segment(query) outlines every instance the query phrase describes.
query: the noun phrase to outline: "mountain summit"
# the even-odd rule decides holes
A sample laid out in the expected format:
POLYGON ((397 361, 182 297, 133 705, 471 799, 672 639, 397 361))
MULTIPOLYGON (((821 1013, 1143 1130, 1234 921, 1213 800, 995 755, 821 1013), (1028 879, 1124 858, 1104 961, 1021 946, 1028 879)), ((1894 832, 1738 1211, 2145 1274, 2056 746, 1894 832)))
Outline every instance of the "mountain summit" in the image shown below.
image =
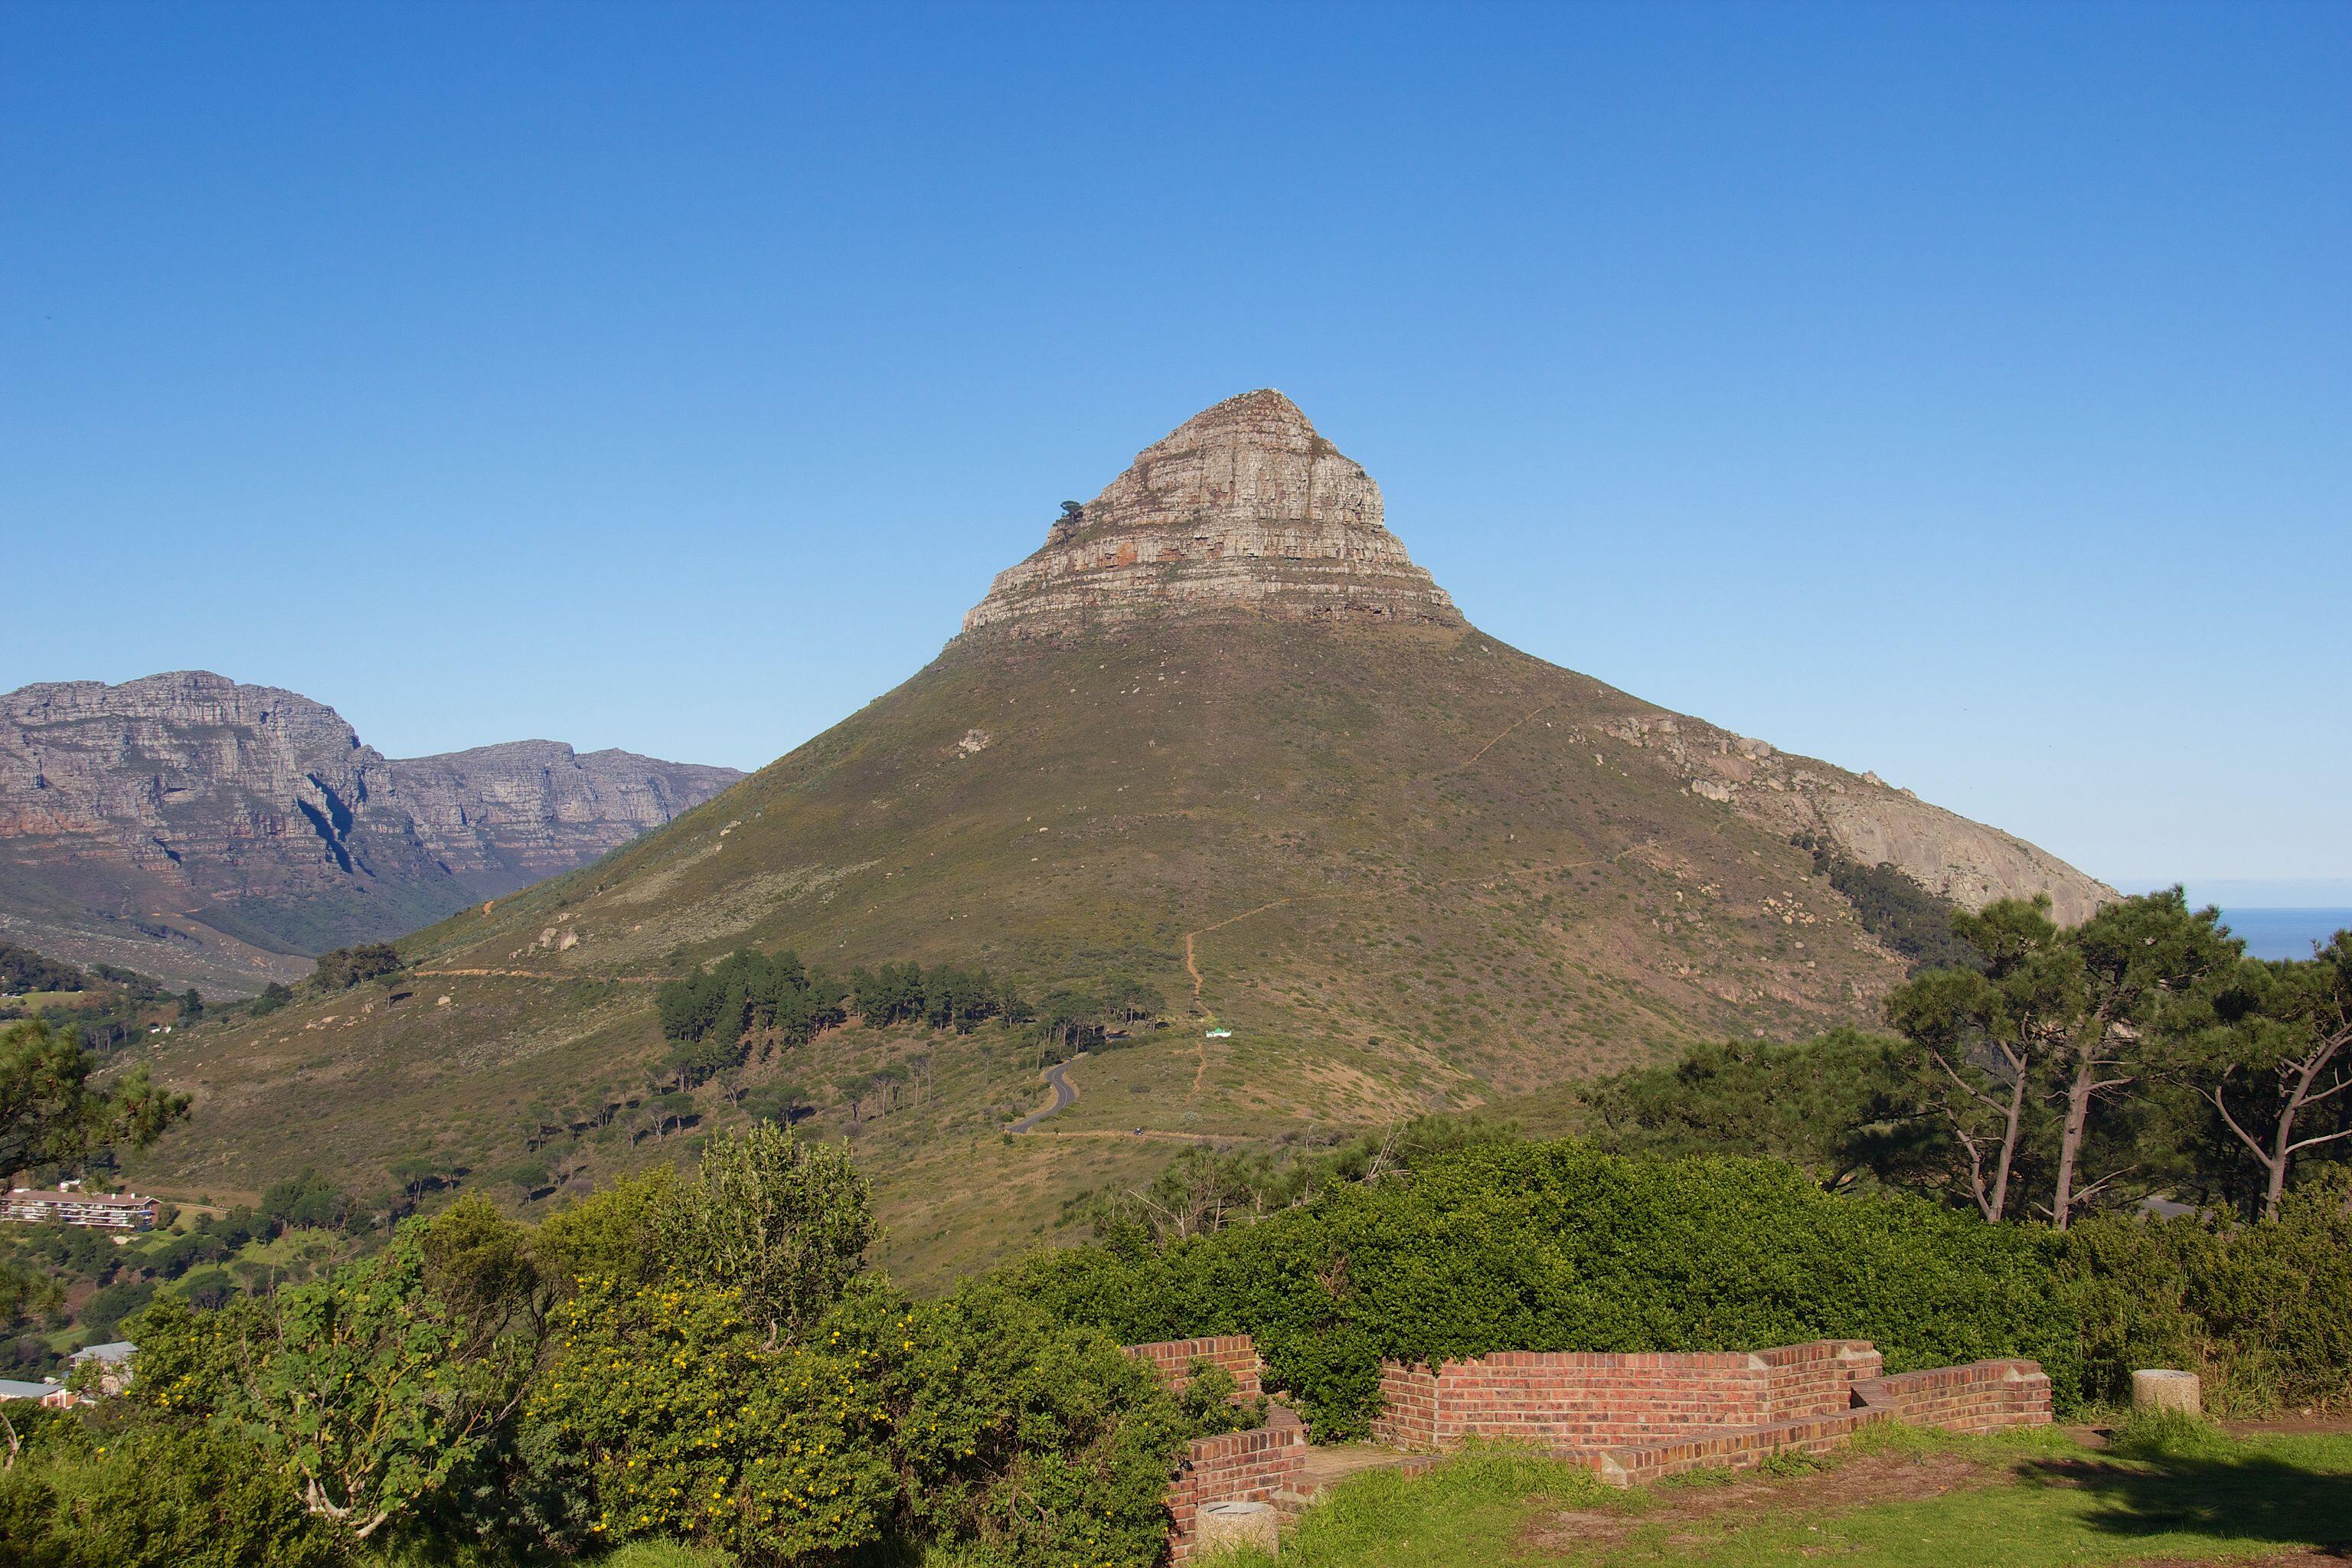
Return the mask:
POLYGON ((1090 502, 1055 521, 1037 552, 997 575, 988 595, 964 617, 965 635, 1000 633, 1022 639, 1064 637, 1155 617, 1296 620, 1335 618, 1460 626, 1465 622, 1450 599, 1385 526, 1380 489, 1364 469, 1323 438, 1294 403, 1276 390, 1262 389, 1227 399, 1195 416, 1149 448, 1090 502))
POLYGON ((1496 1104, 1725 1037, 1796 1037, 1838 1024, 1870 1024, 1908 967, 1885 911, 2046 891, 2074 920, 2113 894, 2047 852, 1885 784, 1664 710, 1473 629, 1387 529, 1376 485, 1276 393, 1223 402, 1154 445, 997 584, 929 666, 782 759, 598 862, 407 938, 415 999, 307 998, 264 1019, 171 1039, 152 1054, 159 1076, 200 1095, 195 1121, 147 1159, 150 1172, 215 1187, 257 1187, 302 1168, 368 1169, 431 1145, 454 1166, 520 1173, 541 1193, 646 1160, 680 1126, 722 1127, 788 1098, 816 1134, 864 1140, 898 1261, 935 1275, 1034 1233, 1074 1189, 1148 1173, 1175 1149, 1496 1104), (999 1131, 1039 1102, 1037 1045, 1013 1030, 962 1036, 854 1024, 750 1063, 733 1080, 681 1086, 656 1014, 658 985, 744 953, 790 953, 834 973, 910 963, 1012 976, 1029 997, 1158 994, 1118 1045, 1067 1069, 1077 1100, 1018 1138, 999 1131), (1861 880, 1799 839, 1873 868, 1861 880))

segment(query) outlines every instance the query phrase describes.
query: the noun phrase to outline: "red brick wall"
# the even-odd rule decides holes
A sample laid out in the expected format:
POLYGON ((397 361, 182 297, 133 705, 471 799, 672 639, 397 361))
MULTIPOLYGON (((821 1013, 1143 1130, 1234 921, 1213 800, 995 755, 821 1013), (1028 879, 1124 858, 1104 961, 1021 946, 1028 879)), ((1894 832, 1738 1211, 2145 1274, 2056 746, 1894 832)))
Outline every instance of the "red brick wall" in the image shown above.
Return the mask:
POLYGON ((1374 1443, 1391 1447, 1413 1450, 1435 1449, 1438 1401, 1438 1378, 1428 1368, 1388 1361, 1382 1363, 1381 1386, 1383 1401, 1381 1412, 1371 1422, 1370 1435, 1374 1443))
POLYGON ((1737 1353, 1692 1355, 1499 1352, 1475 1362, 1448 1363, 1438 1370, 1434 1442, 1442 1449, 1474 1436, 1525 1442, 1555 1448, 1601 1447, 1714 1426, 1755 1425, 1761 1419, 1768 1383, 1768 1370, 1753 1356, 1737 1353))
POLYGON ((1879 1352, 1867 1341, 1822 1341, 1756 1352, 1767 1372, 1766 1401, 1761 1421, 1769 1423, 1814 1417, 1842 1412, 1852 1406, 1851 1386, 1859 1380, 1879 1376, 1883 1366, 1879 1352))
MULTIPOLYGON (((1265 1426, 1192 1442, 1165 1497, 1171 1519, 1171 1561, 1187 1558, 1196 1546, 1195 1521, 1200 1510, 1214 1503, 1233 1501, 1273 1502, 1279 1494, 1297 1490, 1304 1473, 1307 1428, 1295 1413, 1277 1406, 1270 1411, 1265 1426)), ((1150 1364, 1172 1390, 1183 1387, 1196 1361, 1222 1367, 1234 1375, 1238 1401, 1255 1400, 1262 1393, 1261 1368, 1253 1340, 1244 1334, 1150 1343, 1127 1347, 1127 1352, 1150 1364)))
POLYGON ((1858 1404, 1871 1409, 1885 1411, 1907 1423, 1968 1432, 1986 1432, 2023 1426, 2049 1425, 2052 1419, 2051 1381, 2037 1363, 2027 1359, 1992 1360, 1857 1382, 1853 1394, 1858 1404))
POLYGON ((1431 1369, 1387 1362, 1382 1368, 1383 1413, 1372 1425, 1373 1440, 1393 1447, 1423 1449, 1450 1447, 1471 1436, 1519 1440, 1558 1449, 1602 1448, 1718 1430, 1832 1415, 1853 1405, 1852 1386, 1881 1373, 1880 1354, 1865 1341, 1824 1341, 1751 1353, 1636 1354, 1504 1352, 1431 1369))
POLYGON ((1199 1510, 1213 1503, 1231 1501, 1275 1502, 1278 1494, 1297 1491, 1304 1477, 1307 1428, 1293 1412, 1278 1407, 1270 1412, 1267 1426, 1230 1435, 1195 1440, 1166 1498, 1171 1523, 1171 1560, 1187 1558, 1196 1545, 1195 1522, 1199 1510))
POLYGON ((1127 1347, 1128 1353, 1150 1363, 1171 1389, 1181 1389, 1189 1379, 1191 1364, 1197 1360, 1231 1371, 1237 1383, 1237 1398, 1254 1400, 1262 1393, 1261 1368, 1252 1338, 1244 1334, 1147 1343, 1127 1347))

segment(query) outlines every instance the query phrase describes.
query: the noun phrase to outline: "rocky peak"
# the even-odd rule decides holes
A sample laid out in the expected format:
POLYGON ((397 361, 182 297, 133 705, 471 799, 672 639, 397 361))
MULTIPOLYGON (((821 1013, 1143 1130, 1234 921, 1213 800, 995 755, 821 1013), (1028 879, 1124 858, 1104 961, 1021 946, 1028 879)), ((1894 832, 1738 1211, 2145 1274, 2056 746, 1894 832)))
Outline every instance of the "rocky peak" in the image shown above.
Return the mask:
POLYGON ((963 631, 1036 639, 1156 617, 1302 620, 1333 618, 1460 626, 1465 622, 1452 602, 1385 526, 1380 489, 1364 469, 1323 438, 1296 405, 1276 390, 1262 389, 1225 400, 1197 415, 1143 452, 1090 502, 1054 521, 1040 550, 997 576, 987 597, 966 616, 963 631))

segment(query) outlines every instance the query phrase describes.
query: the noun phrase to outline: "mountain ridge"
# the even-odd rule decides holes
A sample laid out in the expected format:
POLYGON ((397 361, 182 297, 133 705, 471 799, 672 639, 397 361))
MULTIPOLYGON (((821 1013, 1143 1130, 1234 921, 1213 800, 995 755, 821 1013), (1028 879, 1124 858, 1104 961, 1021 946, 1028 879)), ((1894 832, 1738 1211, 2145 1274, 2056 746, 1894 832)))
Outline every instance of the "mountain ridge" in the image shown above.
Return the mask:
POLYGON ((121 682, 42 682, 0 695, 0 927, 44 952, 128 967, 217 992, 249 991, 307 968, 301 957, 331 945, 400 935, 465 903, 502 895, 592 859, 740 778, 736 770, 667 763, 614 750, 582 754, 560 742, 527 741, 417 758, 391 759, 366 744, 335 710, 296 692, 190 669, 121 682))

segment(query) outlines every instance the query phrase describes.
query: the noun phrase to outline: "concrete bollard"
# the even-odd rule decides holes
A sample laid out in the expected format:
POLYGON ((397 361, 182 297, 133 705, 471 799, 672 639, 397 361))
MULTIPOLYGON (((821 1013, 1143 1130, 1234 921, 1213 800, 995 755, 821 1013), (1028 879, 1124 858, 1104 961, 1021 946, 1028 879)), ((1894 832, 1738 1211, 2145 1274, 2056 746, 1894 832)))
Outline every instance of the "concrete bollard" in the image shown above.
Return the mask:
POLYGON ((2201 1415, 2201 1383, 2198 1374, 2169 1369, 2139 1369, 2132 1373, 2132 1403, 2135 1413, 2178 1412, 2193 1417, 2201 1415))
POLYGON ((1195 1516, 1197 1549, 1206 1551, 1236 1546, 1247 1546, 1271 1553, 1277 1552, 1279 1516, 1275 1507, 1263 1502, 1228 1501, 1205 1505, 1195 1516))

